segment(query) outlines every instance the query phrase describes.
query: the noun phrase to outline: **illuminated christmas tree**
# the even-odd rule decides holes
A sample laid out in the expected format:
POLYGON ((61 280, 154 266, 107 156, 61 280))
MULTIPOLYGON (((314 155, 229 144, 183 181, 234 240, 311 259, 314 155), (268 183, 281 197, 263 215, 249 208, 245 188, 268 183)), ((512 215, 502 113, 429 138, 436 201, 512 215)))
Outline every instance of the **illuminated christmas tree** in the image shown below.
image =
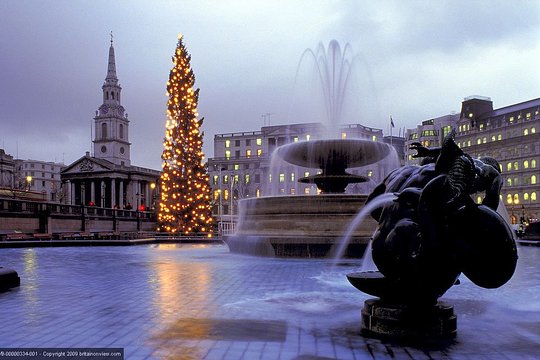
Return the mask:
POLYGON ((195 78, 190 65, 191 58, 184 45, 180 34, 175 54, 172 59, 174 65, 170 72, 167 88, 168 103, 166 129, 164 141, 164 150, 162 154, 161 197, 158 216, 158 230, 162 231, 185 234, 207 233, 211 231, 213 220, 211 216, 210 191, 207 169, 203 163, 202 140, 203 135, 200 130, 203 120, 198 118, 197 108, 199 89, 193 90, 195 78))

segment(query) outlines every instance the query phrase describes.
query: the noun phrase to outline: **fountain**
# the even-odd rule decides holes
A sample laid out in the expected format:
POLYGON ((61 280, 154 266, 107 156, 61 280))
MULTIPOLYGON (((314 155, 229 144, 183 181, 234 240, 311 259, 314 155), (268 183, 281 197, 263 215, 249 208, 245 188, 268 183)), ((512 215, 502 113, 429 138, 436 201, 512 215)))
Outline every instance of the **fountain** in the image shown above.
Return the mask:
POLYGON ((476 285, 486 288, 498 288, 510 280, 516 268, 517 252, 512 230, 507 223, 496 211, 499 204, 499 195, 502 184, 499 165, 495 159, 489 157, 473 160, 455 144, 453 130, 445 139, 441 148, 428 149, 415 142, 412 147, 418 151, 417 157, 427 158, 423 166, 408 166, 395 170, 370 194, 367 203, 375 202, 381 194, 388 193, 396 198, 371 212, 379 224, 373 238, 371 255, 378 270, 353 273, 347 276, 351 284, 363 292, 378 298, 367 300, 362 311, 362 329, 365 334, 398 338, 453 338, 456 334, 457 322, 452 305, 437 301, 449 288, 458 282, 459 275, 463 273, 476 285), (475 204, 469 194, 486 191, 481 205, 475 204))
MULTIPOLYGON (((300 178, 299 182, 315 184, 321 194, 313 195, 272 196, 239 200, 239 220, 235 233, 224 239, 232 252, 244 253, 267 256, 292 257, 322 257, 331 256, 350 222, 367 199, 367 194, 346 194, 345 189, 348 184, 368 181, 367 177, 347 173, 347 168, 358 167, 378 162, 395 154, 395 150, 387 144, 365 139, 333 139, 329 133, 329 138, 318 140, 302 141, 284 145, 275 150, 274 155, 290 164, 307 168, 318 168, 321 172, 316 175, 300 178)), ((309 49, 304 52, 300 60, 299 67, 304 59, 311 57, 316 65, 316 75, 321 87, 323 98, 320 102, 324 107, 327 129, 338 129, 337 125, 343 116, 342 109, 350 80, 352 68, 355 61, 348 43, 342 52, 337 41, 332 40, 326 51, 321 43, 315 52, 309 49)), ((344 256, 356 256, 363 253, 377 223, 373 220, 369 220, 353 231, 344 256)))

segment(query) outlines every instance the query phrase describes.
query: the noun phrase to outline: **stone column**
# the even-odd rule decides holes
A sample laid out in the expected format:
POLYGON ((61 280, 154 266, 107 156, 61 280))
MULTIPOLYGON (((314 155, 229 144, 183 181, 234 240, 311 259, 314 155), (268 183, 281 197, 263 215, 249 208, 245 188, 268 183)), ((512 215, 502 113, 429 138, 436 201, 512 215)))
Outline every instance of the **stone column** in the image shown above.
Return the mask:
POLYGON ((122 180, 120 180, 119 189, 119 204, 118 204, 120 209, 123 209, 125 204, 124 203, 124 196, 123 198, 124 191, 124 181, 122 180))
POLYGON ((116 189, 115 178, 111 179, 111 208, 114 208, 116 204, 117 206, 116 195, 116 189))
POLYGON ((144 203, 146 208, 149 208, 151 203, 151 200, 150 187, 148 182, 146 182, 144 191, 145 197, 144 196, 145 201, 144 203))
POLYGON ((134 210, 135 208, 136 210, 139 206, 140 194, 140 185, 139 181, 133 181, 132 192, 132 196, 133 202, 132 202, 134 210))
POLYGON ((101 200, 100 198, 101 207, 105 207, 105 194, 106 186, 104 180, 102 180, 101 183, 101 200))
POLYGON ((92 179, 91 184, 91 188, 90 192, 92 194, 90 195, 91 197, 90 201, 95 204, 96 204, 95 195, 95 183, 92 179))
POLYGON ((69 191, 70 195, 70 205, 75 205, 76 193, 76 187, 75 182, 72 182, 70 185, 69 191))

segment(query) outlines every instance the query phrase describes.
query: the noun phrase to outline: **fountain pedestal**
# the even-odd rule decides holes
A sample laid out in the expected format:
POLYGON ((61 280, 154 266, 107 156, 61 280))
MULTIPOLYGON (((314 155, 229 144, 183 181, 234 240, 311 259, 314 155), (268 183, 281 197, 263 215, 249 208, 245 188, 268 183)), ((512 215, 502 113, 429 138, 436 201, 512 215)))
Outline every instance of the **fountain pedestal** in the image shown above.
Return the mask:
POLYGON ((425 304, 418 305, 389 303, 379 299, 370 299, 365 301, 361 314, 361 321, 362 331, 365 335, 379 337, 386 337, 394 339, 450 339, 455 337, 457 333, 457 319, 452 306, 443 302, 439 302, 433 305, 425 304))

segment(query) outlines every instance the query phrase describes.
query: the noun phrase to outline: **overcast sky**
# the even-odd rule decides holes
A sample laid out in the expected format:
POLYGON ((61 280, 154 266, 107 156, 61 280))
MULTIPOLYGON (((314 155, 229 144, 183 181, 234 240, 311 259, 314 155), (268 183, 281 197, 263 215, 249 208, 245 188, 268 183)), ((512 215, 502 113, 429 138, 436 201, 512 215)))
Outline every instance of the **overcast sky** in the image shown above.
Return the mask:
POLYGON ((381 128, 388 134, 388 120, 391 115, 398 128, 415 126, 423 120, 458 111, 464 97, 475 94, 491 97, 496 108, 540 97, 540 1, 392 1, 286 0, 168 1, 52 0, 48 1, 0 0, 0 147, 20 158, 70 163, 81 157, 91 146, 90 126, 102 99, 101 89, 106 73, 110 30, 114 33, 117 72, 122 88, 122 103, 129 115, 132 164, 159 169, 167 99, 165 87, 178 34, 183 32, 200 92, 199 113, 206 118, 203 126, 206 157, 213 156, 213 136, 219 133, 259 130, 263 123, 262 114, 271 113, 270 122, 276 124, 318 121, 313 112, 299 113, 297 109, 317 109, 318 100, 302 97, 303 89, 311 86, 308 79, 296 77, 298 63, 304 50, 335 39, 343 46, 348 42, 361 61, 355 63, 351 98, 354 110, 342 121, 381 128))

